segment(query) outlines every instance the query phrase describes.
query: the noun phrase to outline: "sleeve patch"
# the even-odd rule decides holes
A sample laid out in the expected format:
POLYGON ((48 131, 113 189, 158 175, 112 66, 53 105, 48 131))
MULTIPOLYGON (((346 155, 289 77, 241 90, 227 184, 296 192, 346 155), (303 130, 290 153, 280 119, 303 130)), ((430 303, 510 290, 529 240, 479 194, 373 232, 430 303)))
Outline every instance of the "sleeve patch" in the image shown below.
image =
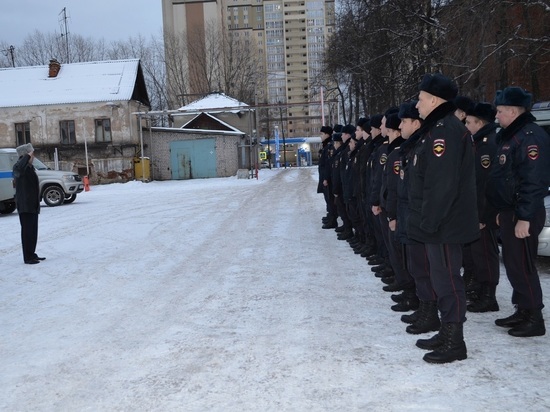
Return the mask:
POLYGON ((443 139, 435 139, 433 145, 433 152, 435 156, 440 157, 445 153, 445 140, 443 139))
POLYGON ((488 169, 491 164, 491 160, 489 155, 482 155, 480 159, 481 165, 483 168, 488 169))
POLYGON ((539 153, 538 145, 529 145, 527 148, 527 152, 529 159, 534 160, 538 159, 539 153))

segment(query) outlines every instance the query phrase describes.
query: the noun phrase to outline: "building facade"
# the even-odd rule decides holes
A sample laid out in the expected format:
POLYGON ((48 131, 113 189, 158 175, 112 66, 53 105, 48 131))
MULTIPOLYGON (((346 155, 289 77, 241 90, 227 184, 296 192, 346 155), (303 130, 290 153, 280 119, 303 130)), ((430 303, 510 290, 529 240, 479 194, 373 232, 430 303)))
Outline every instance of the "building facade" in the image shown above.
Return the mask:
MULTIPOLYGON (((259 71, 263 78, 257 82, 256 103, 270 109, 263 125, 269 129, 276 124, 283 129, 288 137, 318 135, 321 124, 321 87, 331 87, 320 80, 326 43, 333 30, 335 19, 334 1, 320 0, 224 0, 218 1, 162 0, 165 40, 187 34, 188 42, 197 42, 194 36, 206 32, 208 24, 220 27, 224 32, 249 42, 259 56, 259 71)), ((207 59, 188 53, 182 67, 189 72, 188 78, 193 78, 193 73, 208 72, 200 69, 208 65, 207 59)), ((216 90, 204 90, 202 81, 197 79, 190 82, 190 94, 209 93, 216 90)), ((269 134, 269 130, 260 130, 261 134, 269 134)))

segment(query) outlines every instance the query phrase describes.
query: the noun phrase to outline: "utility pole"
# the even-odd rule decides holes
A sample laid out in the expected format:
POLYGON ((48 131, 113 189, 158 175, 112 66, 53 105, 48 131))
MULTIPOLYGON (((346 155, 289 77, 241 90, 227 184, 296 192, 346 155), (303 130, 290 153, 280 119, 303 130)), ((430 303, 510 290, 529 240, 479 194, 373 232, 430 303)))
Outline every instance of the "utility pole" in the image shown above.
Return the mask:
POLYGON ((59 14, 63 16, 59 19, 63 32, 60 36, 65 39, 66 59, 66 63, 70 63, 69 47, 68 30, 68 23, 67 21, 68 19, 66 11, 66 7, 65 6, 59 14))
POLYGON ((2 51, 6 57, 9 55, 10 55, 9 59, 11 60, 12 67, 15 67, 14 56, 14 52, 15 48, 12 44, 8 49, 2 51))

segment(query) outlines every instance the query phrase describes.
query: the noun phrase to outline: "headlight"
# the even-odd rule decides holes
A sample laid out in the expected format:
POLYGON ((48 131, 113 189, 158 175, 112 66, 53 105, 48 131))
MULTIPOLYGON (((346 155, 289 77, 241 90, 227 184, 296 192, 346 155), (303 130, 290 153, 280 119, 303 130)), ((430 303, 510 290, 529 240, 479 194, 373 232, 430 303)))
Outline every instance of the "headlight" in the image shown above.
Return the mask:
POLYGON ((74 175, 70 174, 66 174, 68 175, 63 175, 63 180, 68 181, 75 181, 75 179, 74 175))
POLYGON ((546 211, 546 217, 544 226, 546 227, 550 227, 550 208, 547 208, 546 211))

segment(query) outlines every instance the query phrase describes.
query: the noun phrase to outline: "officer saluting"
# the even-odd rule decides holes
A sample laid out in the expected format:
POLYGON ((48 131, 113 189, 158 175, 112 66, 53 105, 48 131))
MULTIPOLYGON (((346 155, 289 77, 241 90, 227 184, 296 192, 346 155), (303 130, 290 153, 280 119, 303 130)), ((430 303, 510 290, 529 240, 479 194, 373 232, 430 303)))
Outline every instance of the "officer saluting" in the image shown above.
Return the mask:
POLYGON ((463 280, 460 271, 462 264, 462 245, 476 240, 479 236, 479 228, 476 201, 474 157, 467 129, 454 114, 456 108, 452 101, 457 96, 457 87, 450 79, 440 74, 426 74, 420 84, 419 100, 416 107, 424 121, 420 140, 413 150, 413 159, 409 169, 409 204, 410 212, 407 231, 410 238, 425 244, 430 270, 431 281, 438 298, 438 307, 441 314, 441 325, 438 334, 429 339, 418 339, 417 346, 423 349, 433 349, 422 358, 429 363, 445 363, 467 358, 467 351, 463 336, 463 325, 466 309, 466 298, 463 280))
POLYGON ((491 171, 488 187, 488 199, 498 211, 497 222, 500 226, 503 260, 509 280, 513 288, 512 303, 517 305, 517 310, 512 316, 494 321, 498 326, 511 327, 508 334, 518 337, 540 336, 545 334, 545 326, 541 311, 543 305, 540 281, 534 262, 537 254, 538 236, 543 227, 545 220, 544 198, 548 192, 550 181, 550 138, 544 130, 534 123, 535 118, 529 111, 531 104, 532 95, 517 87, 508 87, 496 94, 497 119, 502 128, 497 135, 497 156, 491 171))

